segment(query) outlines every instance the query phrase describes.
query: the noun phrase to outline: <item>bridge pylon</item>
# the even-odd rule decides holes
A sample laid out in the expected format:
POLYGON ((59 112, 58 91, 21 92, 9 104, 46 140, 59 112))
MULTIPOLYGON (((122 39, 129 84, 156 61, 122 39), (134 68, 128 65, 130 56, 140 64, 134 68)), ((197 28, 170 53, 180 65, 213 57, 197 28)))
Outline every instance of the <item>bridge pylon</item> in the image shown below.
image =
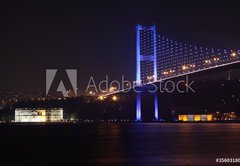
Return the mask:
POLYGON ((143 85, 145 86, 140 86, 134 89, 138 89, 136 91, 136 121, 142 121, 141 102, 142 101, 141 98, 144 94, 149 93, 153 95, 154 97, 154 121, 159 121, 158 106, 158 95, 156 87, 152 85, 143 85))
MULTIPOLYGON (((156 31, 156 27, 155 25, 151 26, 143 26, 138 24, 136 27, 136 85, 139 87, 140 91, 137 91, 136 98, 136 121, 140 121, 142 120, 141 111, 141 97, 143 94, 141 88, 142 84, 148 83, 151 82, 156 82, 157 80, 158 73, 157 72, 157 58, 156 31)), ((149 92, 154 94, 154 116, 156 121, 158 121, 159 117, 158 116, 158 99, 157 92, 149 92)))

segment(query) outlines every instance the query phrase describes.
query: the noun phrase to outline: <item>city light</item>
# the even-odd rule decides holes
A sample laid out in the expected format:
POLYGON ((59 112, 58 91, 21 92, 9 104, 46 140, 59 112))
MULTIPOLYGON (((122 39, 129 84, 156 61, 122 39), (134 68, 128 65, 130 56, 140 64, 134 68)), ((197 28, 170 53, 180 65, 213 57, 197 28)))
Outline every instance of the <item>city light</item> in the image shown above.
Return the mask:
POLYGON ((186 65, 183 65, 182 68, 182 70, 187 70, 188 69, 186 65))
POLYGON ((190 64, 191 69, 192 68, 195 68, 195 64, 190 64))
POLYGON ((118 100, 117 96, 113 96, 112 99, 113 101, 117 101, 118 100))
POLYGON ((147 79, 149 82, 153 80, 154 76, 154 75, 150 76, 147 76, 147 79))
POLYGON ((210 64, 211 62, 211 60, 205 60, 206 65, 207 64, 210 64))
POLYGON ((109 88, 109 92, 114 92, 117 88, 112 86, 112 87, 109 88))
POLYGON ((91 91, 89 91, 89 95, 94 96, 95 94, 95 92, 91 91))
POLYGON ((104 100, 104 97, 103 96, 99 96, 98 99, 100 100, 104 100))
POLYGON ((169 69, 171 70, 168 70, 161 73, 164 75, 166 75, 175 73, 175 70, 169 69))
POLYGON ((230 55, 233 57, 236 57, 237 54, 234 52, 230 55))
POLYGON ((167 72, 163 72, 164 75, 167 75, 169 73, 167 72))

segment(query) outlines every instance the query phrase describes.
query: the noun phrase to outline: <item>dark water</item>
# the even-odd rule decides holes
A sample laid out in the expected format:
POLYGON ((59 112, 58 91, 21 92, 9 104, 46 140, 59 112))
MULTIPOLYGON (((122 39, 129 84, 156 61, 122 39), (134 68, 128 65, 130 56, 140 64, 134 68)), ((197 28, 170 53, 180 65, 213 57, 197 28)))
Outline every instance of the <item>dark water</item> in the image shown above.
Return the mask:
POLYGON ((217 124, 213 123, 209 124, 197 123, 192 124, 146 123, 130 123, 128 124, 99 124, 67 125, 0 125, 1 148, 0 165, 92 165, 104 165, 102 166, 115 165, 151 166, 174 165, 221 165, 215 163, 216 158, 221 157, 240 157, 240 124, 217 124))

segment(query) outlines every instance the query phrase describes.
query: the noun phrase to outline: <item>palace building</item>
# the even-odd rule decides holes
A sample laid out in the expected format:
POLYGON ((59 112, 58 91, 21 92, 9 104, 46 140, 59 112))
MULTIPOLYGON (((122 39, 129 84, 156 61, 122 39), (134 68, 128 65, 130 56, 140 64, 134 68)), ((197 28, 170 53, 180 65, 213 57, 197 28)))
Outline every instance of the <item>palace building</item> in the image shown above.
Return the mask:
POLYGON ((51 108, 47 109, 35 108, 16 108, 15 111, 15 122, 59 122, 63 120, 63 109, 61 108, 51 108))

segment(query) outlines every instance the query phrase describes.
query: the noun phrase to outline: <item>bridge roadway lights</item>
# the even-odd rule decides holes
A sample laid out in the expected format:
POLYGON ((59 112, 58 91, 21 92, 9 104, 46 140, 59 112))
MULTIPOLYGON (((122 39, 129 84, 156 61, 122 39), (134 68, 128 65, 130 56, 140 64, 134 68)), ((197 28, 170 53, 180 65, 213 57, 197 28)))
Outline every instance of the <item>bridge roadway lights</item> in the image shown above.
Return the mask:
POLYGON ((136 121, 138 122, 142 121, 141 108, 141 96, 145 93, 150 93, 154 95, 154 121, 159 121, 158 106, 158 98, 157 91, 153 92, 152 93, 152 88, 154 87, 150 86, 145 86, 143 87, 137 87, 136 96, 136 121))

